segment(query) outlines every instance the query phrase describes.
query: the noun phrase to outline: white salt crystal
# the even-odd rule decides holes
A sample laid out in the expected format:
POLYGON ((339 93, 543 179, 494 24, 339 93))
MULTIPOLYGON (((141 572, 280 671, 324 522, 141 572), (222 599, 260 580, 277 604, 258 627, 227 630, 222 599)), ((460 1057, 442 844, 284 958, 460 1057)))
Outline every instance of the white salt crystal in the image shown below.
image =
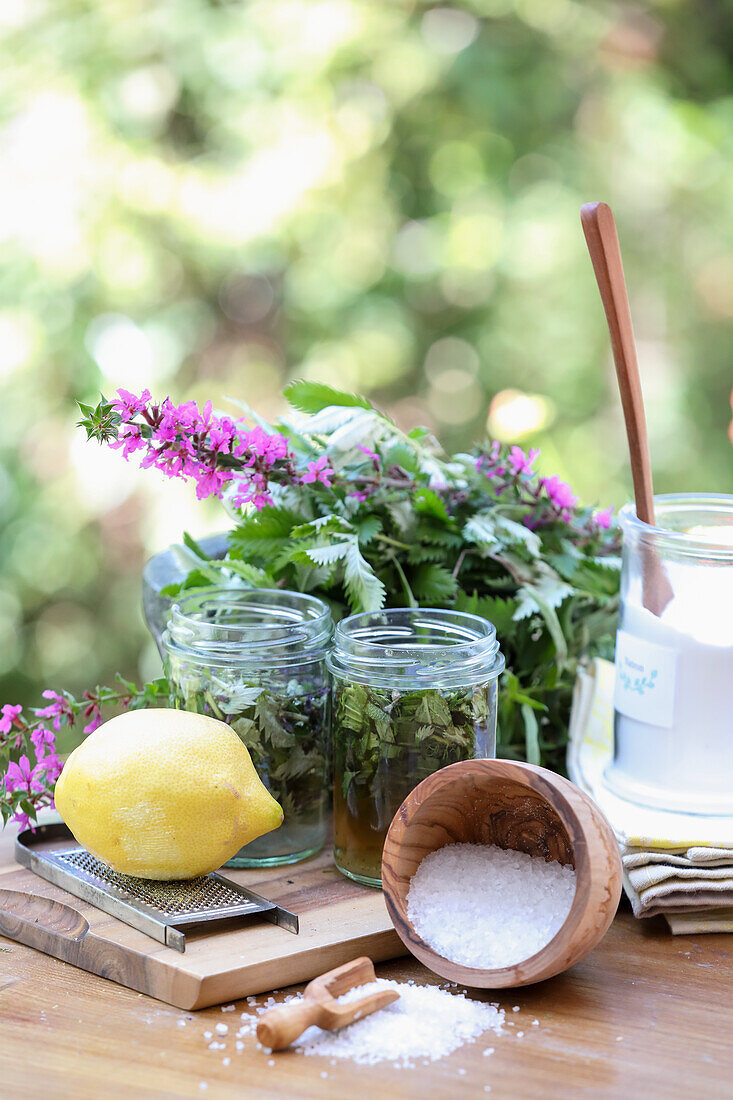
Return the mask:
POLYGON ((232 1004, 233 1005, 223 1006, 221 1008, 222 1013, 233 1011, 234 1011, 236 1006, 232 1004))
MULTIPOLYGON (((314 1027, 310 1028, 293 1044, 293 1048, 307 1055, 320 1055, 335 1059, 347 1059, 365 1065, 386 1061, 398 1068, 411 1068, 419 1060, 435 1061, 448 1055, 467 1042, 472 1042, 488 1029, 500 1035, 505 1013, 492 1005, 471 999, 461 993, 451 993, 437 986, 425 986, 378 979, 374 982, 351 990, 338 998, 340 1003, 348 1003, 377 991, 395 989, 401 998, 386 1007, 335 1032, 322 1031, 314 1027)), ((286 998, 285 1003, 301 1000, 301 995, 286 998)))
POLYGON ((524 1035, 524 1031, 518 1031, 517 1034, 517 1038, 522 1038, 524 1035))
POLYGON ((204 1038, 207 1040, 212 1038, 213 1034, 211 1031, 205 1031, 204 1034, 204 1038))
POLYGON ((215 1025, 215 1029, 218 1034, 223 1035, 228 1032, 228 1026, 222 1023, 218 1023, 215 1025))
POLYGON ((223 1064, 224 1066, 228 1066, 229 1065, 231 1060, 230 1057, 225 1057, 223 1060, 223 1064))
POLYGON ((549 942, 561 927, 571 908, 576 889, 576 876, 574 868, 516 851, 475 844, 454 844, 434 851, 423 859, 411 881, 408 897, 408 917, 423 940, 444 958, 469 967, 492 969, 516 964, 532 956, 549 942))

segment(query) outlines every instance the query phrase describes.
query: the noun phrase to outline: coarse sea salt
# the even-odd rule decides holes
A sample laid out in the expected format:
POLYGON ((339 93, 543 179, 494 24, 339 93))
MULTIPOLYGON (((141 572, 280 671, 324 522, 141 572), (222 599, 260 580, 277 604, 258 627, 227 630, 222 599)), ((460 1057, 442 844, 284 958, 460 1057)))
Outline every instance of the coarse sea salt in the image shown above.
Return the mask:
MULTIPOLYGON (((501 1035, 505 1012, 496 1005, 473 1000, 461 993, 453 993, 439 987, 379 979, 374 982, 350 990, 338 998, 339 1003, 348 1003, 377 991, 392 989, 400 994, 399 999, 386 1007, 337 1031, 330 1032, 310 1027, 290 1047, 304 1054, 325 1056, 331 1059, 348 1059, 364 1066, 388 1061, 398 1068, 411 1068, 419 1061, 435 1061, 448 1055, 465 1043, 472 1042, 488 1029, 501 1035)), ((262 1007, 250 1018, 249 1031, 254 1034, 258 1018, 267 1008, 262 1007)), ((285 998, 285 1004, 303 1000, 300 994, 285 998)))
POLYGON ((476 844, 454 844, 437 849, 423 859, 411 881, 407 902, 408 917, 420 937, 441 956, 461 965, 482 969, 499 968, 516 964, 530 957, 547 944, 561 927, 571 908, 576 888, 576 876, 574 868, 517 851, 476 844))

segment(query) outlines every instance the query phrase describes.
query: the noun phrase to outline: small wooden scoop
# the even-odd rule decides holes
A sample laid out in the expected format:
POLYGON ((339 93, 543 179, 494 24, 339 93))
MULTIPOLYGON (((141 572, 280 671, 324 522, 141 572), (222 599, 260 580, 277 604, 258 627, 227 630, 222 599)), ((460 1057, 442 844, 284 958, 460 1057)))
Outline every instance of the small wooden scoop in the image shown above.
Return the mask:
POLYGON ((374 965, 368 957, 361 957, 315 978, 305 988, 302 1000, 274 1008, 261 1017, 257 1026, 257 1038, 262 1045, 272 1050, 280 1050, 288 1046, 310 1026, 316 1025, 325 1030, 337 1030, 388 1005, 400 997, 396 990, 379 991, 345 1004, 339 1004, 336 998, 350 989, 375 981, 374 965))

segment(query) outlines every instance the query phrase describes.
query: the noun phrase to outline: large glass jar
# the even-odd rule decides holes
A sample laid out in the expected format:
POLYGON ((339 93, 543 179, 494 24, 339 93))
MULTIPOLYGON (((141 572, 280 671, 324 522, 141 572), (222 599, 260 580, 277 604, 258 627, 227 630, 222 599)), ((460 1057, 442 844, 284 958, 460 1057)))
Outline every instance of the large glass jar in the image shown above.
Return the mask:
POLYGON ((327 828, 329 764, 329 688, 325 658, 332 631, 331 610, 316 597, 288 591, 215 589, 182 598, 173 606, 163 640, 166 670, 173 691, 173 706, 206 714, 228 723, 241 737, 264 784, 283 808, 285 818, 280 828, 246 845, 227 865, 238 867, 268 866, 298 862, 318 852, 324 844, 327 828))
POLYGON ((332 675, 332 729, 334 760, 334 854, 337 867, 347 876, 364 884, 381 887, 381 861, 384 839, 392 818, 409 792, 428 775, 453 762, 495 755, 498 677, 505 665, 492 624, 476 615, 436 609, 389 609, 381 612, 353 615, 337 624, 329 665, 332 675))
POLYGON ((704 814, 733 814, 733 497, 708 494, 672 495, 655 497, 656 527, 638 520, 632 503, 621 509, 620 522, 624 533, 620 625, 616 644, 615 755, 606 772, 606 782, 615 794, 634 802, 663 809, 704 814))

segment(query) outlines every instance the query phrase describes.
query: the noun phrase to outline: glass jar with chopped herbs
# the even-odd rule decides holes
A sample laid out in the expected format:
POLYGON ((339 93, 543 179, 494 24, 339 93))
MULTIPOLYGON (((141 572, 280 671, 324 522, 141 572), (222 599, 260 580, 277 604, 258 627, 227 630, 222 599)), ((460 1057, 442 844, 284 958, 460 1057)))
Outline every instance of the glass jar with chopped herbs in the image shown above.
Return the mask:
POLYGON ((381 859, 384 839, 391 820, 406 796, 424 778, 447 765, 470 758, 495 755, 498 677, 505 666, 492 623, 472 614, 436 609, 390 609, 349 616, 337 625, 329 665, 332 676, 332 728, 334 763, 334 853, 336 865, 347 876, 366 885, 381 886, 381 859))
POLYGON ((318 852, 325 843, 329 794, 329 686, 325 659, 332 632, 331 610, 321 600, 305 594, 278 590, 208 589, 202 593, 185 596, 173 606, 163 640, 172 706, 210 715, 231 725, 246 745, 259 776, 285 812, 280 828, 246 845, 227 865, 238 867, 262 867, 298 862, 318 852))

